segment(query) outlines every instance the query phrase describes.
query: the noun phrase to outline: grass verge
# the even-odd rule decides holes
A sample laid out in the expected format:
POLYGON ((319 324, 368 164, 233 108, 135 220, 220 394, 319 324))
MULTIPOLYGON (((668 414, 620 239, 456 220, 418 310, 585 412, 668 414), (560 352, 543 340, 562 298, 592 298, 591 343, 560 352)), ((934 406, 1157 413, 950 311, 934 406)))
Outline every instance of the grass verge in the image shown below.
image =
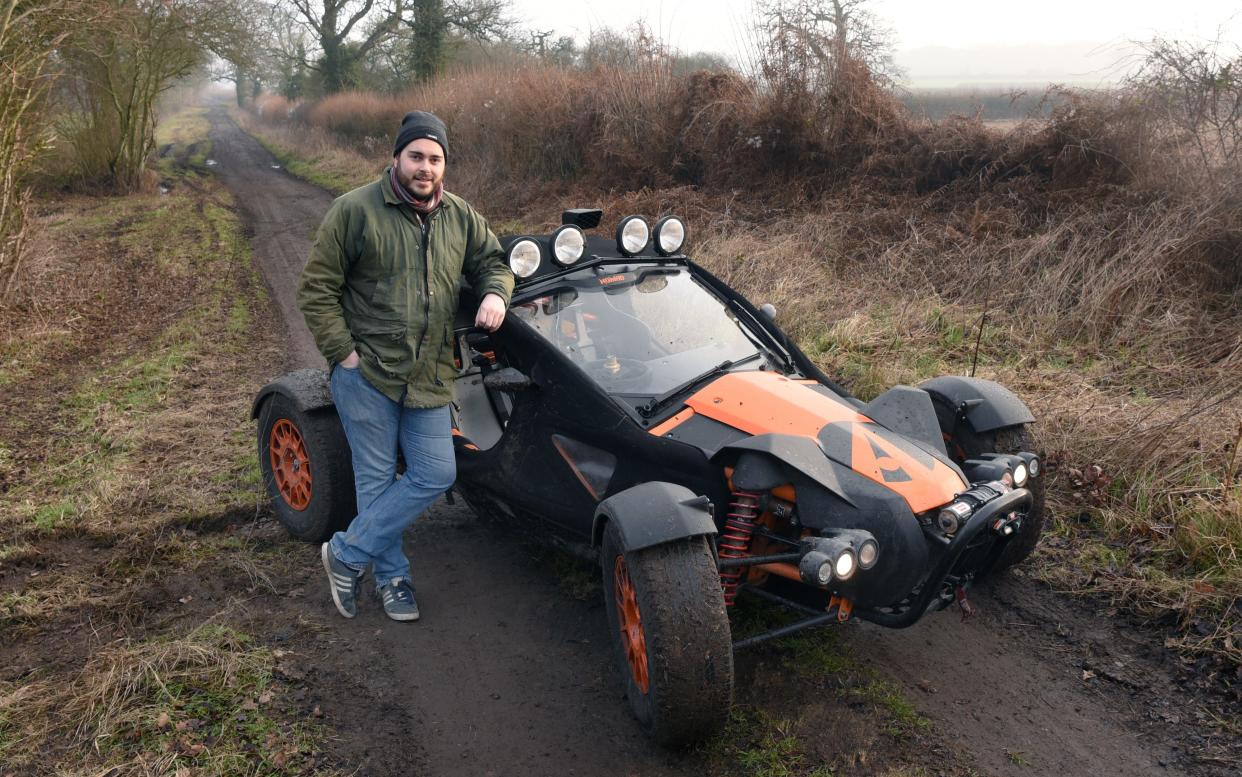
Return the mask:
POLYGON ((295 721, 273 672, 281 657, 248 635, 244 617, 228 603, 272 590, 289 556, 282 537, 261 520, 264 498, 248 411, 252 391, 279 354, 265 336, 269 306, 229 194, 202 170, 210 150, 203 109, 194 108, 161 124, 160 191, 111 198, 76 195, 40 200, 34 253, 10 306, 0 311, 0 358, 8 391, 23 399, 0 419, 0 760, 20 774, 159 774, 327 774, 315 751, 324 731, 295 721))

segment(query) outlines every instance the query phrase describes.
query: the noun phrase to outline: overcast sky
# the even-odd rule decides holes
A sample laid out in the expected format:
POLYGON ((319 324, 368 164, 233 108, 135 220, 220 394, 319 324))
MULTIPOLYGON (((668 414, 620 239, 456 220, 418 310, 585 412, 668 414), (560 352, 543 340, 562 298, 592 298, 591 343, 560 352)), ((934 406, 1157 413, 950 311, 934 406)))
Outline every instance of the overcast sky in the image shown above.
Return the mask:
MULTIPOLYGON (((891 26, 896 33, 899 61, 914 84, 957 79, 1002 80, 1020 78, 1063 80, 1066 74, 1079 81, 1102 80, 1128 41, 1165 37, 1215 37, 1220 29, 1235 46, 1242 45, 1242 0, 1046 0, 1019 2, 1001 0, 873 0, 873 11, 891 26), (928 51, 929 46, 969 49, 956 59, 948 52, 928 51)), ((529 27, 585 38, 593 27, 625 28, 641 17, 671 45, 685 51, 714 51, 735 59, 746 56, 752 0, 513 0, 518 17, 529 27)))

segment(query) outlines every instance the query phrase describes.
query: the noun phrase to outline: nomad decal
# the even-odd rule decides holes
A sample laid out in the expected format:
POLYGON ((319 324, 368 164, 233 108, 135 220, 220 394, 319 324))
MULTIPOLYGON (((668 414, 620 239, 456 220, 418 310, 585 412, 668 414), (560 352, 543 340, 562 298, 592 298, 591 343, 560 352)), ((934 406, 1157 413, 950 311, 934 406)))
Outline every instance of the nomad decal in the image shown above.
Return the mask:
POLYGON ((882 429, 870 421, 852 425, 850 431, 853 441, 851 466, 854 471, 886 487, 903 497, 913 511, 918 513, 944 505, 969 486, 952 468, 915 447, 911 443, 881 435, 882 429))

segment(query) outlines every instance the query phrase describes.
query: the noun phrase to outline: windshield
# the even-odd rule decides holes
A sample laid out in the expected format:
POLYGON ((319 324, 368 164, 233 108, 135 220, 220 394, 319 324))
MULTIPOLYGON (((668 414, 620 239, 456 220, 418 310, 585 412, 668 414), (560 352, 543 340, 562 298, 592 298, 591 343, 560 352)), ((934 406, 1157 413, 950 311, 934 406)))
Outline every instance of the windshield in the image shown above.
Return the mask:
MULTIPOLYGON (((686 271, 680 269, 652 268, 634 270, 612 267, 572 279, 542 296, 515 306, 512 311, 536 329, 546 340, 580 366, 609 393, 657 396, 670 391, 726 362, 752 361, 760 352, 730 310, 686 271)), ((763 362, 751 362, 752 369, 763 362)))

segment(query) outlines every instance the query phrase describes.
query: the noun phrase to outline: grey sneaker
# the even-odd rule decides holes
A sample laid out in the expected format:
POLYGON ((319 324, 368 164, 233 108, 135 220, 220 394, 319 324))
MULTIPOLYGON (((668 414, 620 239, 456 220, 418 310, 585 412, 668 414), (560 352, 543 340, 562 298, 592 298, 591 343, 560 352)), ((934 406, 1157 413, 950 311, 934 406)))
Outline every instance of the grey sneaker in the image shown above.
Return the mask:
POLYGON ((414 596, 414 590, 409 581, 398 578, 379 588, 378 592, 383 604, 385 612, 391 619, 399 621, 413 621, 419 619, 419 611, 414 596))
POLYGON ((347 618, 353 618, 357 611, 357 603, 356 598, 358 585, 361 575, 336 559, 331 550, 329 542, 324 542, 321 547, 321 556, 323 564, 328 576, 332 598, 340 614, 347 618))

